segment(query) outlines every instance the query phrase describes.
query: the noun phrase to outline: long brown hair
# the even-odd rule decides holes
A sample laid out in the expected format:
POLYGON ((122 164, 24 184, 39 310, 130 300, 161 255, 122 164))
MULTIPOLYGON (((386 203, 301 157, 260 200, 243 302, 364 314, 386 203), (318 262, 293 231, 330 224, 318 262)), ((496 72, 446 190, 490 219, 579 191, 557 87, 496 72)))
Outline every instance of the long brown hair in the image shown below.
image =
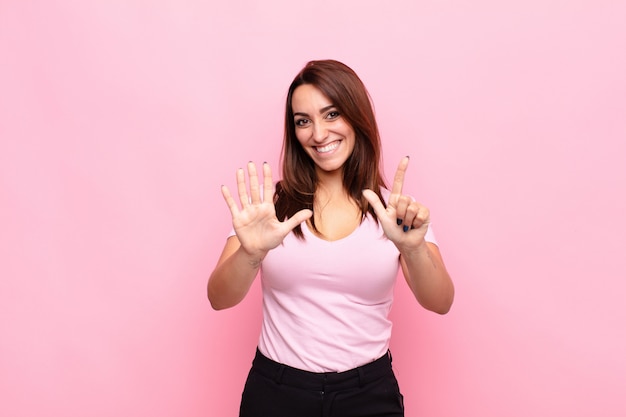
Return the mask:
MULTIPOLYGON (((309 157, 296 137, 294 116, 292 106, 292 97, 296 88, 304 84, 312 85, 319 89, 337 108, 342 117, 350 124, 355 133, 355 143, 354 150, 343 166, 343 184, 344 188, 360 208, 363 219, 368 212, 376 220, 376 214, 362 195, 362 191, 367 188, 375 192, 384 203, 379 189, 386 186, 380 167, 382 153, 379 133, 370 97, 363 83, 354 71, 343 63, 333 60, 309 61, 295 78, 288 89, 285 113, 285 129, 282 153, 282 180, 277 183, 274 199, 278 220, 285 220, 303 208, 314 210, 313 203, 318 180, 313 160, 309 157)), ((301 226, 297 226, 293 231, 299 238, 303 238, 301 226)), ((313 228, 317 231, 313 217, 311 217, 313 228)))

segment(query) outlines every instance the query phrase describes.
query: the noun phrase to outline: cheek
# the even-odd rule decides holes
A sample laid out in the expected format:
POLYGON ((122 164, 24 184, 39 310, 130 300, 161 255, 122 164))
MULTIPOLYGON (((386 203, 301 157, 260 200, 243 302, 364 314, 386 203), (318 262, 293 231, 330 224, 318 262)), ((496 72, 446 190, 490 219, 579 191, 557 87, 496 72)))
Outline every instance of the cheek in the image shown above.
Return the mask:
POLYGON ((354 142, 355 140, 355 132, 353 128, 348 123, 344 123, 342 127, 341 127, 344 133, 344 135, 352 141, 354 142))
POLYGON ((352 152, 355 146, 356 140, 356 136, 353 130, 351 128, 346 136, 349 145, 350 151, 351 152, 352 152))
POLYGON ((306 143, 307 136, 305 131, 303 130, 298 129, 295 131, 295 135, 297 139, 300 144, 304 145, 305 141, 306 143))

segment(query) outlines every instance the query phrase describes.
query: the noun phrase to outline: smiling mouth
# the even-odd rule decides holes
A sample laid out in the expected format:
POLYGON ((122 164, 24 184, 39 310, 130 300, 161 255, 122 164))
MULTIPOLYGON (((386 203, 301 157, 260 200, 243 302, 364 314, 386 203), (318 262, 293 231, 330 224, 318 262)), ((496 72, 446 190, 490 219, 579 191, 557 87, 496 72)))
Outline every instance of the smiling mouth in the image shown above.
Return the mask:
POLYGON ((315 151, 319 153, 327 153, 332 151, 336 149, 339 145, 340 144, 340 140, 331 143, 322 147, 314 147, 315 151))

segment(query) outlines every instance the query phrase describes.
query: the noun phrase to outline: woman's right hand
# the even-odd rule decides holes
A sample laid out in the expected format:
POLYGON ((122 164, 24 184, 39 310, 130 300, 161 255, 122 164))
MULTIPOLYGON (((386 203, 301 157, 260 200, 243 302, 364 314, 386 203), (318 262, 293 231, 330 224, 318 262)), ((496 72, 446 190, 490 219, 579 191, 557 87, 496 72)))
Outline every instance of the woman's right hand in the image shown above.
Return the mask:
POLYGON ((236 173, 238 193, 241 209, 226 186, 222 186, 222 194, 230 210, 234 229, 243 250, 253 258, 262 260, 270 250, 278 246, 288 234, 298 225, 312 216, 312 211, 305 209, 301 210, 285 221, 281 221, 277 218, 273 198, 273 186, 271 170, 269 164, 263 163, 263 192, 261 196, 260 185, 256 167, 252 161, 247 164, 249 183, 249 192, 246 184, 244 171, 241 167, 236 173))

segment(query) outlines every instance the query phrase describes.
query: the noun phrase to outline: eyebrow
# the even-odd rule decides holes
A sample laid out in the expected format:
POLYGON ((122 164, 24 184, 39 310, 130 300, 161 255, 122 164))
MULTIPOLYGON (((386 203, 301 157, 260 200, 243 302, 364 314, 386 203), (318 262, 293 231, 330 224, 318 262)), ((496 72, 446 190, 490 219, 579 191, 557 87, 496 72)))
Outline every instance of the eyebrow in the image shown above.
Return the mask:
MULTIPOLYGON (((331 104, 320 109, 319 113, 322 114, 331 109, 337 107, 333 104, 331 104)), ((303 116, 307 117, 310 116, 306 113, 300 112, 296 112, 295 111, 294 116, 303 116)))

